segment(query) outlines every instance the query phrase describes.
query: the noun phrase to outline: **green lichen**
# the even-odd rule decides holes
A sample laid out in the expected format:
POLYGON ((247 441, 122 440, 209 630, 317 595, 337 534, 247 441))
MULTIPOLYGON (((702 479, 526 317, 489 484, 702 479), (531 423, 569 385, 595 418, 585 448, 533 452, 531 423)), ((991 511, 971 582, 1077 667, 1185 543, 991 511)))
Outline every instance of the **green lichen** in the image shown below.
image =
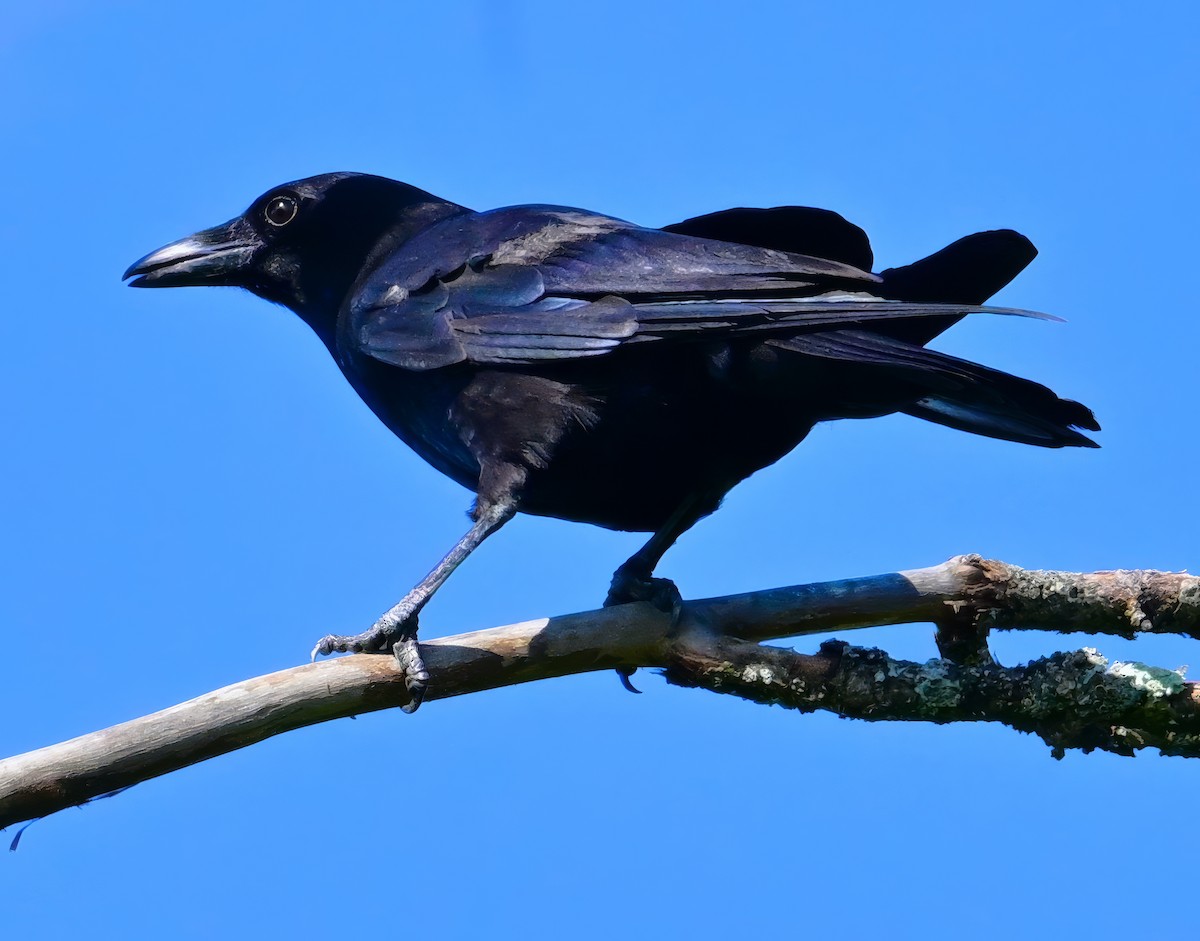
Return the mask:
POLYGON ((950 665, 945 660, 933 659, 923 665, 921 678, 914 684, 914 691, 931 709, 953 708, 959 705, 962 691, 960 683, 949 676, 950 665))
POLYGON ((1138 662, 1125 662, 1115 661, 1106 670, 1107 675, 1124 680, 1134 689, 1153 699, 1159 699, 1182 692, 1185 686, 1185 680, 1181 671, 1156 667, 1138 662))

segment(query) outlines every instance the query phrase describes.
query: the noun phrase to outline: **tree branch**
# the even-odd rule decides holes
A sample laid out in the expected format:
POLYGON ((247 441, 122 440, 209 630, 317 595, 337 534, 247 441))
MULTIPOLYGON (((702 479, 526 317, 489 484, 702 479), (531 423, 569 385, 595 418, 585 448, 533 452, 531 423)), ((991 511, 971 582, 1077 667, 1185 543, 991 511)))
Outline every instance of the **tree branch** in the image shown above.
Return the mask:
POLYGON ((1163 754, 1200 757, 1200 684, 1185 682, 1180 672, 1128 663, 1111 663, 1093 649, 1059 653, 1011 669, 989 664, 964 666, 937 659, 923 664, 894 659, 881 650, 850 646, 840 641, 826 642, 814 656, 721 638, 682 647, 664 674, 670 683, 735 695, 756 702, 811 712, 823 708, 845 717, 869 720, 963 721, 997 721, 1019 730, 1037 734, 1052 747, 1054 757, 1062 757, 1066 748, 1099 749, 1127 756, 1144 747, 1157 747, 1163 754))
MULTIPOLYGON (((433 678, 429 700, 563 675, 620 667, 662 667, 669 681, 809 711, 821 708, 856 718, 934 721, 998 721, 1042 736, 1060 755, 1064 748, 1103 749, 1124 755, 1151 746, 1167 754, 1200 756, 1200 693, 1177 672, 1131 664, 1110 664, 1093 651, 1057 654, 1019 668, 997 667, 986 650, 990 629, 1036 629, 1110 634, 1177 633, 1200 638, 1200 578, 1150 571, 1075 573, 1033 571, 964 555, 930 568, 690 602, 674 632, 668 617, 642 603, 528 622, 424 642, 421 649, 433 678), (827 642, 814 656, 758 645, 758 641, 880 625, 933 621, 944 659, 922 664, 894 660, 882 652, 827 642)), ((234 684, 157 713, 0 762, 0 828, 47 814, 301 726, 401 705, 406 699, 404 683, 389 656, 357 655, 294 668, 234 684)))

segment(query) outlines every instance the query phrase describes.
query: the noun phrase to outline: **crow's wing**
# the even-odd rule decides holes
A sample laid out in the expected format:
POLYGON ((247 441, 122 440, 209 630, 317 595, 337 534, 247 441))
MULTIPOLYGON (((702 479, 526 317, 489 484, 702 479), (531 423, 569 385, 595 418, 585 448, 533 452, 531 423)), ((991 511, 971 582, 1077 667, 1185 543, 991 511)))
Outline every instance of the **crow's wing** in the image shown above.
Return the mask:
MULTIPOLYGON (((909 302, 982 305, 1020 273, 1038 253, 1028 238, 1011 230, 994 230, 971 234, 912 264, 879 272, 883 284, 872 292, 888 299, 909 302)), ((866 233, 833 211, 804 207, 788 206, 771 208, 737 208, 715 212, 663 227, 666 231, 837 260, 870 271, 874 257, 866 233)), ((879 331, 910 343, 923 345, 962 318, 950 315, 876 326, 879 331)))
POLYGON ((406 369, 425 370, 463 362, 517 365, 604 355, 620 347, 652 343, 681 343, 726 337, 787 335, 899 320, 963 314, 983 309, 969 305, 911 304, 881 299, 869 293, 878 286, 878 277, 835 261, 645 229, 608 217, 553 207, 518 207, 489 213, 457 215, 428 229, 394 252, 360 285, 345 311, 344 340, 374 358, 406 369))

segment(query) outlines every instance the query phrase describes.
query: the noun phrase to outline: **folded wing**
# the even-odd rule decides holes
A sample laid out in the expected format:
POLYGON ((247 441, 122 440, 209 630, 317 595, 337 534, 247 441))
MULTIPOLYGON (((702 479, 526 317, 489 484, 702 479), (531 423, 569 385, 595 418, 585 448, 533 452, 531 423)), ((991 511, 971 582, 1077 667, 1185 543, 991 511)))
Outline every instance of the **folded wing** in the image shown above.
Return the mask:
POLYGON ((608 217, 552 207, 519 207, 454 217, 418 236, 385 261, 359 289, 346 312, 354 343, 369 356, 402 368, 424 370, 463 362, 518 365, 608 355, 625 346, 675 344, 753 336, 768 338, 985 312, 1040 316, 1012 310, 891 300, 878 297, 880 278, 843 262, 637 227, 608 217))

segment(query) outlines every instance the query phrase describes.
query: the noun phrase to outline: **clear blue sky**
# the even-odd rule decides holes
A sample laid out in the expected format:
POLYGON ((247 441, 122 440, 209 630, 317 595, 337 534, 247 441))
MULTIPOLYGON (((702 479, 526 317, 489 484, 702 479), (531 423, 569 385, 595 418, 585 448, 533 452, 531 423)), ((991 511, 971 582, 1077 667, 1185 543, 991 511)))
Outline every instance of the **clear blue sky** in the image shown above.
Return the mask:
MULTIPOLYGON (((1066 326, 990 318, 958 326, 938 347, 1037 379, 1092 406, 1104 425, 1101 451, 1051 452, 975 438, 905 418, 823 426, 793 455, 745 484, 668 555, 661 570, 693 597, 919 566, 970 550, 1032 567, 1196 567, 1196 300, 1197 15, 1192 4, 696 3, 86 3, 42 1, 0 11, 2 340, 3 428, 0 755, 24 751, 134 717, 243 678, 301 663, 317 635, 361 629, 411 585, 462 530, 468 495, 424 465, 369 415, 298 318, 237 291, 131 292, 118 277, 144 251, 234 215, 271 184, 337 168, 391 175, 476 208, 534 201, 583 206, 656 226, 729 205, 810 204, 838 210, 870 232, 880 267, 908 262, 974 230, 1009 226, 1029 234, 1043 254, 999 300, 1065 316, 1066 326)), ((0 854, 0 908, 7 938, 378 937, 413 928, 438 937, 956 937, 965 919, 976 937, 1124 937, 1150 927, 1175 931, 1192 912, 1198 761, 1072 755, 1056 763, 1041 742, 998 727, 867 724, 783 712, 641 679, 645 695, 628 696, 607 672, 431 704, 413 718, 386 712, 293 733, 36 823, 16 854, 0 854), (417 802, 425 830, 417 841, 398 825, 398 802, 417 802)), ((522 517, 468 561, 422 617, 427 636, 592 607, 640 537, 522 517)), ((1033 635, 995 640, 1005 663, 1093 642, 1107 655, 1170 667, 1200 660, 1196 643, 1033 635)), ((912 625, 849 636, 919 660, 936 655, 929 627, 912 625)))

